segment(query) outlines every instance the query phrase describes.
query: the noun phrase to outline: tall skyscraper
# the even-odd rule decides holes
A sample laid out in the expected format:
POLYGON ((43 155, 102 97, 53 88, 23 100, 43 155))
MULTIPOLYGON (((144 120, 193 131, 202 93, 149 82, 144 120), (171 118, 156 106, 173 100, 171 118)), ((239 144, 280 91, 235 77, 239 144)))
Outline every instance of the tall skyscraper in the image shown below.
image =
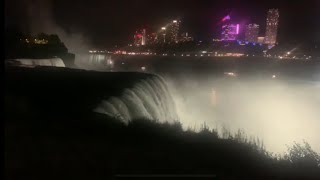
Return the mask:
POLYGON ((265 43, 269 45, 275 45, 277 41, 277 34, 279 22, 279 10, 277 9, 270 9, 268 10, 267 19, 266 30, 265 43))
POLYGON ((257 43, 258 39, 259 29, 259 25, 255 24, 250 24, 246 26, 245 37, 245 41, 251 42, 253 43, 257 43))
POLYGON ((240 26, 238 25, 240 24, 231 24, 231 17, 228 15, 221 20, 222 21, 222 25, 221 40, 223 41, 227 41, 236 40, 239 33, 240 26))
POLYGON ((157 34, 158 38, 156 39, 158 39, 158 43, 163 44, 164 44, 168 42, 168 35, 167 31, 168 31, 166 27, 162 27, 160 30, 159 32, 158 30, 158 36, 157 34))
POLYGON ((168 33, 168 38, 170 43, 177 43, 178 41, 179 36, 178 38, 180 27, 181 21, 179 20, 173 20, 173 21, 169 23, 168 29, 169 35, 168 33))
POLYGON ((141 41, 141 45, 144 45, 142 46, 146 45, 146 38, 147 40, 146 35, 146 29, 142 29, 142 36, 141 41))
POLYGON ((146 31, 145 29, 141 29, 137 31, 136 30, 134 37, 134 44, 135 46, 146 45, 146 31))
POLYGON ((236 40, 239 33, 239 28, 240 28, 239 24, 232 24, 226 23, 228 24, 224 24, 222 27, 221 40, 223 41, 227 41, 236 40))

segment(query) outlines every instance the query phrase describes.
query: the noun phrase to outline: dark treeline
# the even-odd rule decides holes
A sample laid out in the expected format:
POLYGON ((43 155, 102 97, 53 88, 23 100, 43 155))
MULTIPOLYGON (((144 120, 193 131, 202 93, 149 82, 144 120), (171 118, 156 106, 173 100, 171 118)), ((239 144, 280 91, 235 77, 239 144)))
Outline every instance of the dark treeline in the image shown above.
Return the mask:
POLYGON ((73 62, 68 61, 74 61, 74 55, 68 52, 68 50, 64 43, 60 39, 58 35, 54 34, 48 34, 42 33, 34 35, 28 34, 29 33, 24 33, 15 29, 6 29, 5 34, 5 58, 8 59, 22 58, 39 59, 51 58, 58 57, 64 60, 66 65, 72 65, 73 62))

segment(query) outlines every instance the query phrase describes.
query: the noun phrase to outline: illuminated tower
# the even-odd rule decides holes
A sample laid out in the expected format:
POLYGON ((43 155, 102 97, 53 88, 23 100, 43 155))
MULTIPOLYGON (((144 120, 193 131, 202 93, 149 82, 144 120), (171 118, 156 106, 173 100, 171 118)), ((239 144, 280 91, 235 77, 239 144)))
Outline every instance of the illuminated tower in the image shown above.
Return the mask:
POLYGON ((257 43, 258 39, 259 29, 259 25, 255 24, 250 24, 246 26, 245 37, 245 41, 256 43, 257 43))
POLYGON ((135 46, 146 45, 146 31, 145 29, 141 29, 141 30, 136 31, 134 37, 134 44, 135 46))
POLYGON ((180 27, 181 21, 179 20, 174 20, 171 22, 170 23, 168 28, 169 32, 169 42, 172 43, 176 43, 178 42, 178 38, 180 27))
POLYGON ((160 31, 158 33, 158 43, 165 44, 167 41, 167 28, 166 27, 162 27, 160 31))
POLYGON ((142 29, 142 34, 141 41, 141 45, 144 45, 142 46, 146 45, 146 29, 142 29))
POLYGON ((150 33, 152 34, 148 34, 147 37, 147 43, 150 44, 156 44, 157 42, 157 34, 155 33, 150 33))
POLYGON ((278 9, 269 9, 267 16, 266 33, 265 39, 265 43, 269 45, 275 45, 277 41, 277 35, 279 20, 279 13, 278 9))
POLYGON ((222 31, 221 36, 222 34, 221 40, 223 41, 227 41, 236 40, 239 33, 239 24, 226 24, 222 26, 222 31))
POLYGON ((236 40, 239 33, 240 26, 238 25, 240 24, 231 24, 231 18, 229 15, 225 17, 221 20, 222 22, 222 27, 221 40, 224 41, 236 40))

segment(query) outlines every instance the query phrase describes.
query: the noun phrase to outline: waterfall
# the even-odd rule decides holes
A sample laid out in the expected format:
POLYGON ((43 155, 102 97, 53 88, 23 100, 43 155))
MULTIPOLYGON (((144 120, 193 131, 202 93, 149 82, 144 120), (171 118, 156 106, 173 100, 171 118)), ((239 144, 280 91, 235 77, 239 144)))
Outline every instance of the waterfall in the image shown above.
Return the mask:
POLYGON ((94 111, 99 113, 103 113, 127 123, 135 119, 143 119, 156 120, 160 122, 173 122, 179 120, 176 110, 175 104, 173 100, 169 90, 165 82, 161 77, 157 76, 153 76, 139 81, 131 88, 124 89, 120 97, 111 97, 102 101, 94 111))
POLYGON ((114 63, 110 55, 100 54, 76 54, 75 60, 75 64, 78 68, 90 70, 103 70, 112 69, 114 65, 114 63))
POLYGON ((54 58, 50 59, 18 59, 8 60, 8 62, 6 63, 18 66, 27 67, 44 66, 64 67, 65 67, 65 65, 63 61, 59 58, 54 58))

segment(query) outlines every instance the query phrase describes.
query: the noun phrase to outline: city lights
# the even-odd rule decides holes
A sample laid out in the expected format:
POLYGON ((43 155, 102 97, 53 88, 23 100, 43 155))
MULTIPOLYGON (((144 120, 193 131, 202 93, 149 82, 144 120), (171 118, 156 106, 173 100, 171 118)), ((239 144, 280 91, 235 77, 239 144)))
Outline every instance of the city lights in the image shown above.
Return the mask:
POLYGON ((222 26, 222 34, 221 32, 222 37, 221 40, 224 41, 229 41, 236 40, 239 33, 239 31, 240 25, 238 24, 227 24, 222 26))
POLYGON ((222 22, 226 21, 231 19, 232 18, 228 15, 226 16, 222 19, 222 22))
POLYGON ((279 13, 278 9, 270 9, 268 12, 267 19, 266 34, 265 39, 265 43, 269 45, 273 45, 276 44, 277 40, 278 20, 279 22, 279 13))
POLYGON ((239 30, 240 28, 239 24, 237 24, 236 29, 236 34, 239 34, 239 30))
POLYGON ((237 77, 237 75, 233 72, 225 72, 224 74, 231 77, 237 77))
POLYGON ((139 46, 142 45, 142 46, 146 45, 146 29, 142 29, 137 31, 136 32, 134 36, 134 42, 135 46, 139 46))
MULTIPOLYGON (((250 24, 246 26, 245 37, 245 41, 250 42, 255 42, 253 43, 259 42, 258 36, 259 32, 259 25, 255 24, 250 24)), ((263 40, 260 40, 260 43, 263 43, 263 40)))
MULTIPOLYGON (((162 26, 159 26, 157 32, 150 33, 148 28, 138 29, 134 35, 134 43, 128 43, 128 47, 132 47, 130 53, 122 50, 113 51, 114 54, 131 55, 156 55, 156 52, 140 52, 145 50, 139 50, 133 48, 143 48, 142 46, 148 47, 148 45, 155 45, 153 51, 157 51, 161 49, 159 45, 167 45, 167 49, 158 54, 161 56, 183 56, 187 57, 192 56, 204 56, 208 57, 212 55, 217 57, 260 57, 282 59, 301 59, 308 60, 312 58, 308 56, 300 57, 294 52, 297 48, 282 50, 274 54, 268 51, 276 46, 277 34, 279 22, 279 9, 269 9, 267 12, 265 35, 259 37, 260 25, 255 23, 247 24, 243 24, 244 21, 238 20, 236 21, 229 15, 224 16, 216 26, 221 27, 220 32, 217 37, 213 38, 214 49, 207 51, 206 49, 212 48, 207 44, 208 40, 200 39, 196 41, 188 32, 181 32, 181 22, 180 18, 173 18, 162 26), (191 54, 186 54, 192 52, 190 50, 186 51, 186 47, 180 46, 188 42, 190 42, 190 49, 199 47, 204 48, 191 54), (185 48, 178 51, 175 51, 178 46, 185 48), (220 52, 211 52, 216 50, 220 52), (176 53, 180 51, 177 55, 176 53)), ((95 53, 97 52, 90 49, 89 53, 95 53)), ((107 51, 97 51, 99 53, 103 53, 107 51)))

